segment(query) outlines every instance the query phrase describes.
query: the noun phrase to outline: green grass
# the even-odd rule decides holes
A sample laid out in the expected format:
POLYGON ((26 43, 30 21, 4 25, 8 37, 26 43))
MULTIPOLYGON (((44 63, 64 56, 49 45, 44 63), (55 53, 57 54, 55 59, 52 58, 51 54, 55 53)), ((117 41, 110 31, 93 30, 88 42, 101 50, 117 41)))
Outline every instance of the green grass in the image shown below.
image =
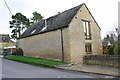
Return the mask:
POLYGON ((59 61, 52 60, 40 58, 31 57, 21 56, 5 56, 4 58, 11 60, 25 63, 33 65, 46 67, 55 68, 55 66, 60 65, 62 65, 67 64, 67 63, 59 61))

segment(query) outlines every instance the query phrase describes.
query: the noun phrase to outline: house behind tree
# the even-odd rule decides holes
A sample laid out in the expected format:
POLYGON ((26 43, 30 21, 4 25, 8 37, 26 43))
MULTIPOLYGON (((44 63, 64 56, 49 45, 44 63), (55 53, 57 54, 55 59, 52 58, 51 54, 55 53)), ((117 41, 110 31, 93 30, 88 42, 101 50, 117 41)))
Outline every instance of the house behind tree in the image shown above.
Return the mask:
POLYGON ((0 54, 2 54, 5 47, 9 47, 17 45, 14 43, 16 42, 13 42, 10 38, 9 34, 0 34, 0 54))
POLYGON ((100 46, 102 46, 101 37, 101 30, 97 23, 85 4, 82 4, 78 6, 65 11, 54 16, 47 18, 49 19, 42 20, 34 24, 30 27, 24 32, 19 40, 19 47, 22 48, 23 51, 25 56, 39 57, 41 58, 52 59, 61 61, 70 62, 75 64, 79 64, 82 63, 82 59, 84 55, 99 55, 100 50, 100 46))

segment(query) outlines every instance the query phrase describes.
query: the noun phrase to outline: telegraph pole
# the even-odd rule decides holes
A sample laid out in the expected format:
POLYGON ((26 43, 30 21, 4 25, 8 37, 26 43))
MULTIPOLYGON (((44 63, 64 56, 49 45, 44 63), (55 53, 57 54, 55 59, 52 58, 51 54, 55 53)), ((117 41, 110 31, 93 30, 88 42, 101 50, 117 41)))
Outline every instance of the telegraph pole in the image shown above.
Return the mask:
POLYGON ((118 55, 120 55, 120 0, 118 3, 118 30, 116 29, 118 36, 118 55))
POLYGON ((8 9, 11 15, 13 15, 12 12, 9 7, 6 1, 4 0, 4 2, 8 9))
POLYGON ((120 53, 120 30, 119 26, 117 31, 116 29, 118 36, 118 55, 120 55, 119 51, 120 53))

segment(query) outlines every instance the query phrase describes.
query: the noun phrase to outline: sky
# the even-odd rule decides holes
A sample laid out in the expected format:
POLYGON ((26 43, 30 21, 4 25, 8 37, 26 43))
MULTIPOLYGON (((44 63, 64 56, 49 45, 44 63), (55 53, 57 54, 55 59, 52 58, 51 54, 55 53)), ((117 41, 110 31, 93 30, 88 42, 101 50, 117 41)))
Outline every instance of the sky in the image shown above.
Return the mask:
MULTIPOLYGON (((39 13, 43 16, 44 16, 45 19, 51 16, 58 14, 58 12, 62 12, 71 8, 79 5, 83 3, 85 3, 90 11, 97 22, 101 29, 101 37, 104 38, 108 33, 113 32, 111 31, 115 29, 114 28, 118 26, 118 3, 120 0, 5 0, 7 3, 13 15, 14 15, 18 12, 22 13, 24 15, 28 18, 30 18, 32 17, 32 13, 35 11, 39 13)), ((7 7, 4 2, 4 0, 0 0, 0 34, 10 34, 11 36, 11 30, 13 30, 9 28, 10 24, 9 26, 9 21, 12 20, 11 17, 11 15, 7 7)))

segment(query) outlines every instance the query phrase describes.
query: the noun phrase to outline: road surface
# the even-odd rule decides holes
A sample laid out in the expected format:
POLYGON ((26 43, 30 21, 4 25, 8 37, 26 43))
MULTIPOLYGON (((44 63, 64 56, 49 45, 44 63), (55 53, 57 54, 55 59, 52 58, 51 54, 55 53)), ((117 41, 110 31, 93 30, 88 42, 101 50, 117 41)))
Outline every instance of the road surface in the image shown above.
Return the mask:
POLYGON ((17 62, 4 59, 2 59, 2 78, 99 78, 112 77, 110 76, 101 75, 95 74, 91 74, 74 71, 71 71, 59 69, 47 68, 40 67, 34 66, 27 64, 17 62))

